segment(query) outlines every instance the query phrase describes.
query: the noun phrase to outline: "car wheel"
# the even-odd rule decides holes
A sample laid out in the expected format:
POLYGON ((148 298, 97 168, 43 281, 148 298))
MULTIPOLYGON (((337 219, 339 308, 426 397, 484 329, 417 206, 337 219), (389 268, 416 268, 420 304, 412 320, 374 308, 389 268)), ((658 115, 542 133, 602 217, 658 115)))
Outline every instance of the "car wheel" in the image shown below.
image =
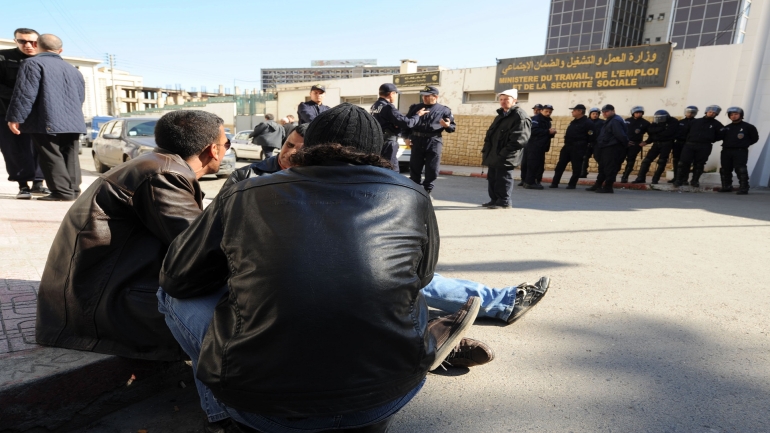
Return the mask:
POLYGON ((101 173, 105 173, 111 168, 101 163, 101 162, 95 152, 92 152, 93 159, 95 168, 97 172, 101 173))

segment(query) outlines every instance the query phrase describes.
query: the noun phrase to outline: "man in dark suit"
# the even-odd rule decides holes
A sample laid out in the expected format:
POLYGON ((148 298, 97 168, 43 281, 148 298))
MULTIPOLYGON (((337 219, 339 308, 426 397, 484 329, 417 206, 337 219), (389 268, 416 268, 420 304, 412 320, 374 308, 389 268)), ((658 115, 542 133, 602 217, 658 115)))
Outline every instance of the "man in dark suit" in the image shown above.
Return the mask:
POLYGON ((62 42, 57 36, 49 34, 39 36, 38 43, 40 54, 28 59, 21 65, 6 117, 10 130, 15 134, 30 133, 39 153, 39 161, 47 184, 52 193, 37 199, 48 201, 74 201, 80 194, 81 175, 77 149, 80 134, 85 134, 86 130, 82 107, 85 97, 85 85, 83 77, 79 71, 61 58, 62 42))

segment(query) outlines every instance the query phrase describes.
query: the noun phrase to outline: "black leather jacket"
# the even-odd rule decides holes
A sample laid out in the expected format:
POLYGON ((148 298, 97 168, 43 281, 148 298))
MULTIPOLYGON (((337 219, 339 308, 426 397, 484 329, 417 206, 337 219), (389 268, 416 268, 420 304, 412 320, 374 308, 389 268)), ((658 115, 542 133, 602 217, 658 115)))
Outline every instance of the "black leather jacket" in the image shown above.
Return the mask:
POLYGON ((482 151, 482 164, 488 166, 513 168, 517 163, 518 157, 529 141, 532 128, 530 119, 518 105, 514 105, 507 114, 501 109, 497 110, 498 115, 490 126, 486 134, 482 151))
POLYGON ((178 155, 158 152, 145 154, 119 166, 102 175, 80 196, 67 213, 52 244, 39 287, 37 310, 36 340, 39 344, 152 360, 182 360, 183 353, 165 323, 163 315, 158 312, 156 293, 159 285, 158 275, 168 246, 201 213, 203 195, 194 173, 187 163, 178 155))
POLYGON ((426 331, 428 310, 420 289, 431 281, 438 255, 439 239, 437 221, 429 198, 420 186, 388 169, 365 166, 338 165, 291 168, 271 175, 247 179, 221 192, 193 225, 173 242, 163 263, 160 282, 164 290, 178 299, 209 295, 227 283, 230 293, 220 300, 201 348, 196 375, 221 401, 235 408, 259 414, 282 416, 307 416, 346 413, 377 407, 403 395, 421 382, 435 356, 435 341, 426 331))

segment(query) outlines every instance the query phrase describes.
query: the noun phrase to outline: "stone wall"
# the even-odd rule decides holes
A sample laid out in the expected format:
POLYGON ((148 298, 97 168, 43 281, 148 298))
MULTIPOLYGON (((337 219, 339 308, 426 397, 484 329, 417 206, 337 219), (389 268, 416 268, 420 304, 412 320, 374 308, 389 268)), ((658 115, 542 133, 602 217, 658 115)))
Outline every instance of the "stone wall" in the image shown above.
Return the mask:
MULTIPOLYGON (((442 164, 465 166, 481 166, 481 151, 486 132, 495 116, 458 115, 454 118, 457 125, 456 133, 443 135, 444 143, 442 158, 442 164)), ((550 171, 554 170, 559 158, 559 153, 564 144, 563 138, 567 127, 571 121, 573 117, 561 116, 554 116, 553 121, 553 126, 557 131, 555 138, 551 141, 551 149, 546 155, 545 170, 550 171)), ((636 174, 642 159, 652 145, 643 147, 642 156, 637 158, 633 174, 636 174)), ((598 169, 597 163, 591 158, 589 171, 596 173, 598 169)), ((657 165, 654 161, 647 176, 652 176, 657 165)), ((670 155, 667 169, 673 169, 670 155)), ((569 165, 566 169, 572 171, 569 165)), ((653 118, 647 118, 650 122, 653 118)), ((624 162, 622 168, 626 167, 624 162)))

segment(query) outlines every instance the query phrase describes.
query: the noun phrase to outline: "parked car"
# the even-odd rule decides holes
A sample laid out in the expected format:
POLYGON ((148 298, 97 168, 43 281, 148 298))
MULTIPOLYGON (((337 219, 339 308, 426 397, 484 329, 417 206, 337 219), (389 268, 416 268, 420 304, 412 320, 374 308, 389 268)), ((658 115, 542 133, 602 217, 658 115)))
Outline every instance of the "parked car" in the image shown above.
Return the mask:
POLYGON ((264 159, 265 157, 264 153, 262 150, 261 146, 251 143, 252 139, 247 136, 253 132, 252 130, 238 131, 231 140, 232 147, 231 148, 234 152, 237 159, 264 159))
MULTIPOLYGON (((159 118, 122 118, 114 119, 103 126, 94 142, 92 153, 95 167, 98 172, 103 173, 124 162, 137 157, 144 153, 153 151, 157 147, 154 136, 155 125, 159 118)), ((235 170, 236 162, 235 154, 232 149, 228 149, 220 165, 220 169, 216 174, 217 178, 228 176, 235 170)), ((230 138, 231 134, 225 134, 230 138)))
POLYGON ((411 153, 411 147, 406 146, 405 141, 399 137, 398 139, 399 149, 397 153, 399 168, 399 172, 403 173, 409 171, 409 165, 411 153))
POLYGON ((93 142, 96 138, 103 124, 115 118, 107 116, 94 116, 91 120, 86 122, 87 132, 85 135, 85 140, 83 141, 84 147, 89 147, 93 146, 93 142))

